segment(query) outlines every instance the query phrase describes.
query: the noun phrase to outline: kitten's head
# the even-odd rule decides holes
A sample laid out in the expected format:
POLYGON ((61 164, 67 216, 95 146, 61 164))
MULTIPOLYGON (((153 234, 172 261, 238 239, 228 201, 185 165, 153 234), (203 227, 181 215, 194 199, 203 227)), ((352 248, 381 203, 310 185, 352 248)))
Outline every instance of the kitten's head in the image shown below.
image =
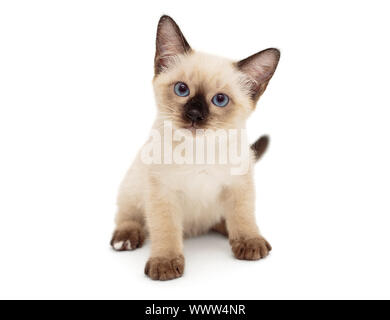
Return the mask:
POLYGON ((250 114, 254 109, 257 101, 265 90, 278 64, 280 53, 277 49, 267 49, 238 62, 234 62, 227 59, 213 56, 192 50, 174 20, 167 16, 162 16, 158 25, 156 45, 154 89, 159 112, 160 119, 171 120, 175 128, 200 129, 233 128, 242 127, 250 114))

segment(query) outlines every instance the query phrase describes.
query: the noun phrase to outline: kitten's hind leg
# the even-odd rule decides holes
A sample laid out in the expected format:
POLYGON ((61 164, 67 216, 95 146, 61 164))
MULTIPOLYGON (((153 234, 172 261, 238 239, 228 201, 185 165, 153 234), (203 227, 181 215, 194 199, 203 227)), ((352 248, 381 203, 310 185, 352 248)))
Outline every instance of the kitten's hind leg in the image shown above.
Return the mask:
POLYGON ((144 222, 142 218, 139 214, 124 214, 123 211, 119 211, 116 218, 116 228, 112 236, 111 245, 114 250, 119 251, 134 250, 138 248, 141 248, 143 244, 146 237, 144 222))
POLYGON ((222 219, 222 220, 211 228, 211 231, 213 231, 221 234, 226 237, 228 237, 228 231, 226 225, 226 223, 225 219, 222 219))

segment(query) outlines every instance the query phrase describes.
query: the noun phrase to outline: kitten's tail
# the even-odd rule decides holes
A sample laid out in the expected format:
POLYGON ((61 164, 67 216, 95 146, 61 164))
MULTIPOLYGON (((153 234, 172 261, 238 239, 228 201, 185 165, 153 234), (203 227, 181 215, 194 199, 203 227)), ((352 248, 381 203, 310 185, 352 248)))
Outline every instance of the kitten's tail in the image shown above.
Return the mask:
POLYGON ((251 146, 252 151, 254 152, 255 159, 256 163, 263 155, 267 149, 270 140, 268 136, 264 135, 257 139, 251 146))

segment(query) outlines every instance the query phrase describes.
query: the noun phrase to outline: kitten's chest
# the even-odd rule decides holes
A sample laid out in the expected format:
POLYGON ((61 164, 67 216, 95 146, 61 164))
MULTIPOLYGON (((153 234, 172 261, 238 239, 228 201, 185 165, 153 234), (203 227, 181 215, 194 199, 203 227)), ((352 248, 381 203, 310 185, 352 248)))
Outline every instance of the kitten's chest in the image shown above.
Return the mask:
POLYGON ((209 230, 222 219, 223 212, 220 197, 222 190, 228 181, 222 172, 206 170, 200 170, 192 173, 182 180, 182 184, 179 193, 178 191, 181 207, 182 205, 183 229, 186 236, 193 236, 201 234, 209 230))
POLYGON ((221 166, 184 166, 170 167, 169 173, 165 171, 165 187, 175 194, 175 198, 180 208, 180 212, 183 220, 183 231, 186 236, 192 236, 201 234, 209 230, 222 219, 224 211, 220 200, 223 189, 232 183, 229 168, 221 166))
POLYGON ((186 168, 176 173, 172 178, 171 184, 178 193, 184 202, 189 205, 206 207, 217 201, 224 186, 228 185, 230 182, 228 171, 224 168, 212 167, 206 167, 200 168, 195 167, 191 168, 186 168))

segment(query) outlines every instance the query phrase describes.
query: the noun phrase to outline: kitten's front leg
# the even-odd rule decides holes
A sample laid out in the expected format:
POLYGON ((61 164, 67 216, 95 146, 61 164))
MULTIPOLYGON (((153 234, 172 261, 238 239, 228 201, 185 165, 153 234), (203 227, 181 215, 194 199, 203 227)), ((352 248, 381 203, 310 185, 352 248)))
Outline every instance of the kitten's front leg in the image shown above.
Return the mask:
POLYGON ((241 176, 235 184, 225 189, 223 193, 223 198, 226 210, 226 223, 228 231, 230 243, 232 247, 232 250, 236 258, 242 260, 258 260, 267 256, 272 249, 271 245, 261 236, 256 223, 254 206, 255 200, 255 191, 252 176, 241 176))
POLYGON ((150 186, 147 207, 147 220, 151 242, 151 255, 145 267, 145 274, 154 280, 169 280, 181 277, 184 272, 183 239, 182 223, 180 217, 180 212, 173 192, 168 192, 161 186, 156 178, 150 179, 150 186))

